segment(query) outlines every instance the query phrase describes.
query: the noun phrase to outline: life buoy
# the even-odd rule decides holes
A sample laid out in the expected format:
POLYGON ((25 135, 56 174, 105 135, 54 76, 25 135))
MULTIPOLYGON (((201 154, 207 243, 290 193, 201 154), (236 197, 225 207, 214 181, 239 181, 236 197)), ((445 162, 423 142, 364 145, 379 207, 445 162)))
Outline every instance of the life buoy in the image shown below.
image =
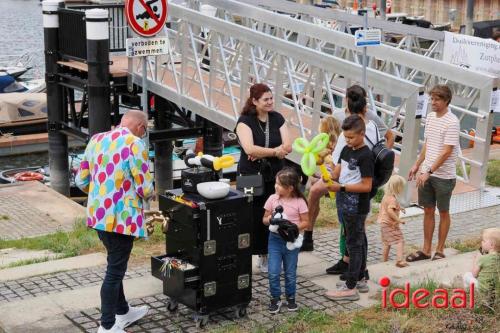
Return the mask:
MULTIPOLYGON (((468 134, 471 136, 475 137, 476 132, 474 128, 473 130, 472 128, 470 129, 468 134)), ((473 148, 474 146, 475 141, 473 140, 469 140, 469 148, 473 148)))
POLYGON ((500 144, 500 126, 497 126, 495 132, 496 133, 492 135, 492 143, 495 143, 500 144))
POLYGON ((21 172, 17 173, 12 177, 17 181, 39 181, 43 180, 44 176, 40 173, 36 172, 32 172, 26 171, 28 172, 21 172))

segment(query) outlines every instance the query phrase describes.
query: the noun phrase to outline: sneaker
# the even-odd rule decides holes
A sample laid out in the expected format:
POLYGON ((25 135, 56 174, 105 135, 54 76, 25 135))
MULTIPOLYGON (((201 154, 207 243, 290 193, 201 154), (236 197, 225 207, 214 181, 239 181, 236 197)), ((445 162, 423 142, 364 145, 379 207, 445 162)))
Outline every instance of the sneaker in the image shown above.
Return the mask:
MULTIPOLYGON (((362 281, 358 281, 355 288, 361 293, 365 293, 369 292, 369 287, 366 281, 364 280, 360 280, 362 281)), ((345 281, 338 281, 336 284, 337 289, 338 288, 342 288, 344 285, 347 289, 346 283, 345 281)))
POLYGON ((268 259, 267 255, 260 255, 259 257, 258 266, 261 273, 268 273, 268 259))
POLYGON ((287 298, 287 308, 289 312, 293 312, 298 310, 298 306, 296 302, 295 303, 295 298, 287 298))
POLYGON ((280 299, 278 298, 272 298, 270 304, 268 308, 269 313, 274 314, 279 313, 282 303, 280 299))
POLYGON ((341 274, 347 271, 348 267, 348 263, 347 263, 341 259, 336 263, 336 264, 326 269, 326 273, 336 275, 341 274))
POLYGON ((144 306, 140 306, 136 307, 129 306, 129 310, 126 314, 122 315, 116 315, 116 319, 115 326, 117 326, 123 329, 129 326, 133 323, 139 320, 145 316, 148 312, 149 311, 149 307, 145 305, 144 306))
POLYGON ((352 289, 346 288, 348 287, 344 285, 333 291, 327 291, 325 295, 328 298, 335 301, 345 301, 343 300, 352 301, 356 301, 360 299, 360 297, 357 289, 356 288, 352 289))
POLYGON ((105 327, 100 326, 98 329, 97 333, 127 333, 121 327, 117 326, 117 325, 116 321, 112 328, 108 329, 103 328, 105 327))
POLYGON ((304 240, 301 249, 300 247, 300 251, 309 252, 314 251, 314 242, 311 238, 311 240, 304 240))

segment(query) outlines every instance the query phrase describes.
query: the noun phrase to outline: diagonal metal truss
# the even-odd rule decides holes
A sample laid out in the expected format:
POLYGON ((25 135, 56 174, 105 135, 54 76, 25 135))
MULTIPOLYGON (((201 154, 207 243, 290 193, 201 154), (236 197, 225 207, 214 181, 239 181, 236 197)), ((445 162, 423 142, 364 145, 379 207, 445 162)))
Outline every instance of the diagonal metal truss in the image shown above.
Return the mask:
MULTIPOLYGON (((458 116, 462 125, 461 139, 474 142, 474 150, 467 156, 460 155, 460 166, 464 175, 462 180, 478 187, 482 187, 485 180, 493 118, 490 108, 491 94, 494 88, 500 87, 499 80, 493 76, 464 69, 435 59, 437 46, 444 38, 443 32, 413 27, 377 20, 371 20, 371 26, 384 28, 391 33, 397 32, 418 41, 433 38, 435 43, 421 55, 411 47, 409 51, 387 45, 368 48, 369 66, 399 79, 403 79, 422 84, 427 88, 439 83, 450 85, 455 95, 450 107, 458 116), (466 124, 471 122, 465 118, 472 118, 475 123, 475 136, 471 136, 466 124)), ((201 2, 218 8, 217 15, 224 19, 302 46, 335 56, 356 64, 361 64, 362 51, 354 46, 354 39, 352 35, 330 29, 321 24, 317 24, 318 20, 335 19, 337 25, 347 21, 352 25, 359 23, 361 18, 356 16, 280 0, 251 0, 252 4, 260 5, 276 11, 285 11, 292 14, 276 16, 274 12, 250 5, 244 4, 250 0, 231 1, 227 0, 202 0, 201 2)), ((370 92, 371 105, 374 110, 381 112, 396 133, 404 137, 410 134, 407 127, 403 134, 403 127, 409 125, 405 123, 404 113, 393 104, 394 98, 393 92, 382 93, 378 86, 372 84, 373 88, 370 92), (379 108, 381 101, 386 101, 385 107, 379 108)), ((311 74, 306 63, 290 61, 286 64, 304 77, 311 74)), ((343 97, 343 88, 326 91, 329 99, 343 97)), ((312 100, 307 83, 302 92, 312 100)), ((300 109, 302 105, 301 100, 294 100, 300 109)), ((350 80, 344 80, 345 84, 350 85, 350 80)))
MULTIPOLYGON (((359 64, 286 40, 287 29, 278 28, 275 36, 232 22, 225 17, 219 18, 208 16, 196 10, 196 2, 186 6, 170 3, 168 8, 171 21, 170 28, 165 28, 164 33, 170 40, 168 55, 148 59, 147 82, 151 91, 228 129, 233 130, 240 111, 246 99, 249 86, 256 82, 264 82, 272 87, 275 97, 275 108, 284 114, 291 130, 292 138, 301 137, 311 138, 317 133, 320 117, 341 106, 338 102, 345 92, 345 81, 353 83, 361 81, 362 68, 359 64)), ((374 69, 367 69, 368 82, 382 94, 391 94, 395 100, 391 105, 376 101, 373 108, 387 115, 388 122, 406 122, 402 144, 400 170, 406 174, 417 153, 420 118, 416 117, 417 98, 424 90, 423 85, 398 78, 374 69)), ((143 74, 141 60, 137 58, 129 63, 129 72, 134 83, 141 86, 143 74)), ((291 159, 299 163, 300 156, 292 154, 291 159)), ((278 18, 279 14, 270 13, 278 18)))

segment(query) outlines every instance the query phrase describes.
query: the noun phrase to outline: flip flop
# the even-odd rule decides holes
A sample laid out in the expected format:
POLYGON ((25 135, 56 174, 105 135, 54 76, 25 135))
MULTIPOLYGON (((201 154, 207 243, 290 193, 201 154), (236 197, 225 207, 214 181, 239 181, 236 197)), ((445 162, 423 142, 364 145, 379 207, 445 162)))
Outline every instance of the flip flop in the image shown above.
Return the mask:
POLYGON ((417 261, 431 259, 431 256, 427 255, 421 251, 416 251, 416 252, 411 254, 406 257, 406 261, 409 262, 415 262, 417 261))
POLYGON ((434 257, 433 255, 432 261, 436 260, 443 259, 447 256, 443 255, 445 254, 440 252, 435 252, 434 257))

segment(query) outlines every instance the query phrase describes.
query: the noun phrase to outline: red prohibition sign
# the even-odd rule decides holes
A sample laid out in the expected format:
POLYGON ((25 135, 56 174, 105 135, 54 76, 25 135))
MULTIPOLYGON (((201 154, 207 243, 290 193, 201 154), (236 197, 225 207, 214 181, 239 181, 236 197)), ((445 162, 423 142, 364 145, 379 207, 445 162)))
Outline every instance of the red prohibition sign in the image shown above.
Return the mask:
POLYGON ((153 36, 159 32, 165 25, 167 17, 167 0, 126 0, 125 13, 128 22, 133 31, 142 36, 149 37, 153 36))

